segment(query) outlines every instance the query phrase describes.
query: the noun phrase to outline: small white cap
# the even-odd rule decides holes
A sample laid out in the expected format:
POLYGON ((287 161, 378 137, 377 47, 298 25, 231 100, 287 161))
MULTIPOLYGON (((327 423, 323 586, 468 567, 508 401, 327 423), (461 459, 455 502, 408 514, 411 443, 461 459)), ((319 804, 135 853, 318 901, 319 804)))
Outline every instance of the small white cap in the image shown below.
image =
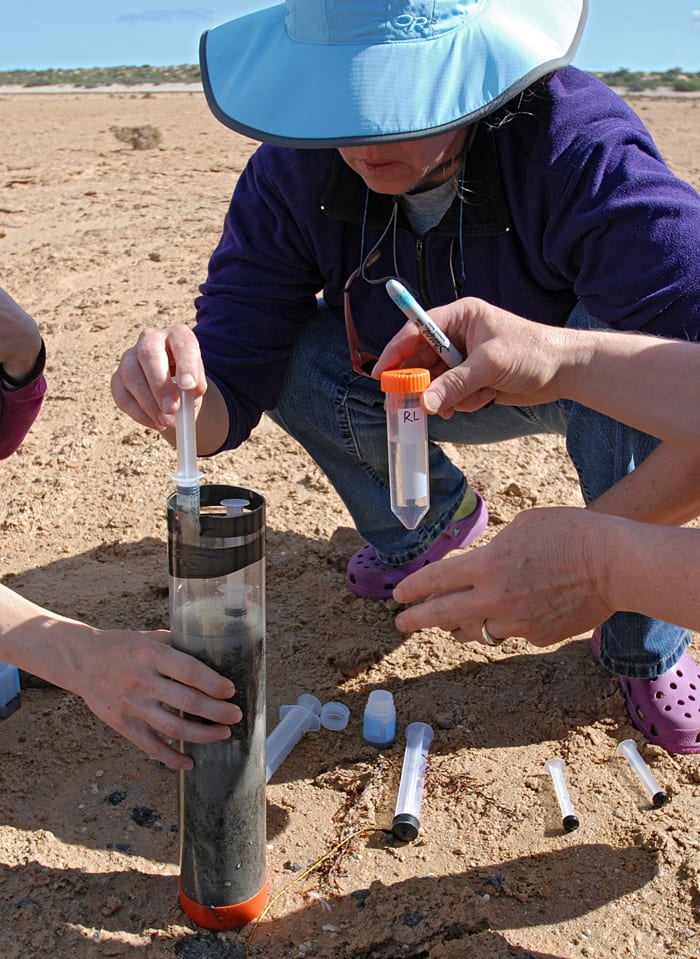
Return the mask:
POLYGON ((320 717, 321 725, 327 729, 337 731, 344 729, 348 724, 350 713, 349 707, 339 702, 332 701, 324 704, 321 709, 320 717))

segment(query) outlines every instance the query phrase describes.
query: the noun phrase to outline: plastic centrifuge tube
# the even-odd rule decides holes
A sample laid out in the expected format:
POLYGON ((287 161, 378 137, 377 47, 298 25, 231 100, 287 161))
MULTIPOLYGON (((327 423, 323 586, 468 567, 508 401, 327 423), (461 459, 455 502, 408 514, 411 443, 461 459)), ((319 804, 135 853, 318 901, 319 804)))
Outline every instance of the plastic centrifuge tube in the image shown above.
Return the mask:
POLYGON ((266 739, 266 783, 271 778, 284 760, 300 740, 303 734, 308 731, 318 731, 321 725, 320 716, 322 706, 319 700, 311 694, 300 694, 295 705, 284 705, 280 707, 280 721, 266 739))
POLYGON ((428 455, 428 435, 427 416, 420 404, 421 393, 430 385, 430 373, 424 369, 401 369, 382 372, 381 377, 381 388, 386 393, 385 407, 386 411, 391 507, 393 513, 407 529, 415 529, 430 507, 428 455))
POLYGON ((424 777, 429 747, 434 735, 431 726, 421 722, 410 723, 406 730, 406 745, 397 801, 392 827, 392 833, 395 838, 403 842, 413 841, 418 835, 420 827, 419 813, 424 783, 424 777))
POLYGON ((568 832, 573 831, 579 827, 579 820, 574 811, 570 799, 564 776, 565 762, 558 758, 551 758, 544 763, 544 768, 548 771, 552 778, 556 794, 562 814, 562 823, 564 830, 568 832))
POLYGON ((640 780, 655 808, 660 808, 670 800, 668 794, 664 791, 639 753, 635 741, 631 739, 620 741, 617 747, 618 754, 623 755, 640 780))
POLYGON ((198 520, 200 509, 200 493, 199 480, 204 474, 197 469, 196 456, 196 433, 194 403, 192 392, 180 390, 180 401, 175 420, 177 459, 177 471, 171 478, 176 481, 177 495, 177 507, 180 512, 190 514, 198 520))

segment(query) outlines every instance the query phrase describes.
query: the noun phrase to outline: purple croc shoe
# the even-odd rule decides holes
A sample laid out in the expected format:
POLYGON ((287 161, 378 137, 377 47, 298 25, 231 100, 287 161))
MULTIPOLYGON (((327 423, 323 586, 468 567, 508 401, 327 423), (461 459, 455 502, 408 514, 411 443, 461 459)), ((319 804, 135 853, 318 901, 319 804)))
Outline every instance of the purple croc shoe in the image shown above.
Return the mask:
MULTIPOLYGON (((636 728, 640 730, 649 742, 663 748, 671 754, 700 753, 700 668, 686 650, 679 660, 667 671, 655 678, 631 678, 618 675, 617 680, 624 697, 629 715, 636 728)), ((594 655, 600 661, 601 630, 597 628, 592 634, 591 644, 594 655)))
POLYGON ((346 583, 352 592, 361 597, 387 600, 392 598, 393 589, 403 579, 411 573, 432 562, 439 560, 452 550, 469 545, 483 532, 488 523, 488 512, 481 496, 477 493, 477 505, 472 513, 461 519, 452 521, 424 554, 409 563, 399 566, 391 566, 381 561, 372 546, 367 544, 354 554, 348 564, 346 574, 346 583))

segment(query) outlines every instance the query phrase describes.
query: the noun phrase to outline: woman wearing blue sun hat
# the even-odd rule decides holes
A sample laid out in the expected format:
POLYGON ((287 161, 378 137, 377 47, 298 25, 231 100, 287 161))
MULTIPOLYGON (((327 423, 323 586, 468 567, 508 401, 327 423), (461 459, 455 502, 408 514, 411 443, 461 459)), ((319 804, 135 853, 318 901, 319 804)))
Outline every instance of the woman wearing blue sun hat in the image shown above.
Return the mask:
MULTIPOLYGON (((235 131, 263 142, 239 178, 197 305, 197 326, 147 330, 124 355, 112 381, 115 402, 138 422, 171 435, 178 389, 191 389, 198 399, 198 446, 202 456, 239 446, 266 412, 303 446, 329 476, 366 543, 349 560, 345 582, 356 595, 385 600, 408 574, 475 540, 487 525, 486 506, 439 444, 478 445, 541 432, 564 433, 586 503, 598 510, 655 523, 681 524, 693 516, 698 459, 670 455, 658 441, 571 400, 526 407, 491 405, 474 412, 430 418, 430 510, 415 530, 404 529, 390 510, 384 398, 371 365, 406 320, 383 288, 388 277, 398 277, 427 309, 470 296, 533 322, 572 328, 607 327, 694 340, 700 331, 700 201, 690 186, 672 175, 639 117, 603 83, 570 65, 588 12, 586 0, 290 0, 256 5, 202 36, 201 59, 205 93, 213 114, 235 131)), ((646 617, 621 611, 604 622, 599 656, 610 672, 644 680, 667 672, 685 652, 689 631, 646 617)), ((700 733, 699 728, 665 744, 674 751, 693 751, 686 740, 700 733)))

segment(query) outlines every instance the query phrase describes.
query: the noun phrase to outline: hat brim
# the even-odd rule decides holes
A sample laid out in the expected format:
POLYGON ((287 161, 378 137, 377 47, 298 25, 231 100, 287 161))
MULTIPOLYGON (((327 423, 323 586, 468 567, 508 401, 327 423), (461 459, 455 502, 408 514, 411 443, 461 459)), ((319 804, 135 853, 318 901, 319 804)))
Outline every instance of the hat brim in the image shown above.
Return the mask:
POLYGON ((277 3, 227 22, 204 33, 200 43, 200 60, 204 90, 210 109, 220 121, 236 131, 260 141, 293 147, 329 147, 401 140, 436 134, 477 120, 499 108, 540 77, 570 62, 579 43, 589 0, 492 0, 464 28, 433 39, 370 46, 347 44, 307 44, 291 41, 285 26, 285 5, 277 3))

